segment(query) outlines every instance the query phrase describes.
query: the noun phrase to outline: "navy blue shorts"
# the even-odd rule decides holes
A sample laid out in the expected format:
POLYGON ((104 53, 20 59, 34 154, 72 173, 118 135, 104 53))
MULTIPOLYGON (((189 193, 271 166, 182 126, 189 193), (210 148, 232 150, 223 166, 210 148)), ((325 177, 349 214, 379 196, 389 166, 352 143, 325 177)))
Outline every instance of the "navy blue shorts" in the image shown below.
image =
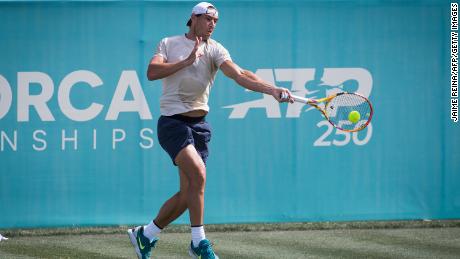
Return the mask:
POLYGON ((157 127, 159 142, 163 149, 168 153, 172 160, 174 165, 176 166, 175 159, 179 152, 188 145, 192 144, 198 152, 205 164, 209 155, 208 144, 211 138, 211 130, 210 125, 206 122, 205 117, 189 117, 181 115, 175 115, 171 116, 160 116, 157 127))

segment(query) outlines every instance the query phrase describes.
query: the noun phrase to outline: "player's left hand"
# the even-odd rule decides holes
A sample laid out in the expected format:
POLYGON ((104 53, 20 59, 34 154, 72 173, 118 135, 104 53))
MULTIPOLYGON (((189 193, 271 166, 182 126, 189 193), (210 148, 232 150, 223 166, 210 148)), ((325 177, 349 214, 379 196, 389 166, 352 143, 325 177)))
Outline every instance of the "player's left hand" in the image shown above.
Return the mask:
POLYGON ((278 88, 274 88, 272 95, 278 102, 285 102, 294 103, 294 100, 291 93, 288 89, 280 87, 276 87, 278 88))

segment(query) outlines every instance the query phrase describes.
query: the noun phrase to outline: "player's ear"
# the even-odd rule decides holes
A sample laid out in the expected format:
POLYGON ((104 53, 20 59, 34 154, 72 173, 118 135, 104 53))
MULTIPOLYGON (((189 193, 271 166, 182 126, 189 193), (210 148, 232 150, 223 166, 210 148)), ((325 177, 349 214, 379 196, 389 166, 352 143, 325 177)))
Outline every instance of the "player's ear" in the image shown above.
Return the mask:
POLYGON ((190 18, 192 22, 191 21, 191 25, 195 23, 196 23, 197 16, 196 16, 192 14, 190 18))

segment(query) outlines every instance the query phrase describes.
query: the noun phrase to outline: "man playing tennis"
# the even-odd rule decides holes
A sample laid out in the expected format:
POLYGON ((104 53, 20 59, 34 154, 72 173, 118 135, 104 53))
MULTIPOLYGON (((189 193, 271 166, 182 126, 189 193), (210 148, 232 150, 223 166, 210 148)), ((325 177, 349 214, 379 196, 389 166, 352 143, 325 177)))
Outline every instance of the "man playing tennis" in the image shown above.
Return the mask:
POLYGON ((229 53, 221 44, 210 38, 218 20, 218 11, 211 3, 202 2, 193 7, 191 16, 187 24, 189 31, 184 35, 170 37, 162 39, 148 67, 147 76, 149 80, 163 79, 163 90, 160 102, 160 108, 161 116, 158 121, 157 129, 160 144, 170 156, 174 165, 178 166, 180 178, 180 190, 163 204, 156 218, 146 226, 140 226, 127 230, 139 258, 150 258, 151 249, 154 248, 161 230, 175 220, 187 209, 189 210, 192 238, 189 248, 189 253, 192 258, 219 258, 214 252, 210 243, 206 238, 203 224, 204 206, 204 194, 206 178, 206 161, 208 157, 208 146, 211 136, 211 129, 205 118, 209 110, 208 102, 209 92, 219 67, 228 78, 230 78, 240 85, 251 90, 272 95, 278 102, 293 102, 291 94, 287 89, 274 86, 262 80, 257 76, 233 63, 229 53))

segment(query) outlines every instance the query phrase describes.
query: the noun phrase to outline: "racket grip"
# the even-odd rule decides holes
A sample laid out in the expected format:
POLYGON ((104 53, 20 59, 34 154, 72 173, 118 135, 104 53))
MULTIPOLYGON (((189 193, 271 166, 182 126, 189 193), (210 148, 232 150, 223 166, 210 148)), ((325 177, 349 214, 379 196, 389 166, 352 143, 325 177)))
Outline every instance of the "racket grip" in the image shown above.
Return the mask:
POLYGON ((306 104, 310 102, 310 99, 294 95, 291 95, 294 100, 294 101, 303 103, 307 103, 306 104))

